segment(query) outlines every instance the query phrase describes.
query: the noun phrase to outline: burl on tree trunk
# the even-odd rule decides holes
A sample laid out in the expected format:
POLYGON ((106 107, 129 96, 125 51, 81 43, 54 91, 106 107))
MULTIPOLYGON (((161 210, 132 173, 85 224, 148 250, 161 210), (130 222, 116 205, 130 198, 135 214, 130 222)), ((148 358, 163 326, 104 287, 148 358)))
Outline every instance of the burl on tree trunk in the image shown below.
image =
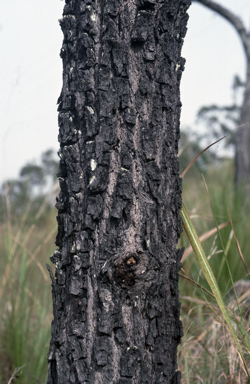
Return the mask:
POLYGON ((51 272, 54 315, 49 356, 49 372, 47 384, 81 383, 102 384, 139 384, 180 383, 180 374, 177 370, 176 356, 182 333, 178 295, 178 275, 182 253, 176 246, 182 228, 179 212, 181 205, 181 182, 177 155, 179 134, 180 100, 179 86, 184 63, 180 53, 186 31, 188 0, 149 0, 145 1, 119 0, 67 0, 60 25, 65 36, 61 53, 63 61, 63 87, 59 102, 59 119, 60 163, 59 178, 61 190, 57 203, 58 213, 58 234, 56 242, 58 249, 50 258, 56 266, 55 279, 51 272))

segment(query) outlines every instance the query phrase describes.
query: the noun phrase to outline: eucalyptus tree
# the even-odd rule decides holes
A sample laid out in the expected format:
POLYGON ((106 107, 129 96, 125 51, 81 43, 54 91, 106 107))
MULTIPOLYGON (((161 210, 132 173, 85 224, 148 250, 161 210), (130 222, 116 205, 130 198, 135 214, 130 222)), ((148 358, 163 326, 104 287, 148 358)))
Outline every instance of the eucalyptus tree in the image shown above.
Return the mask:
POLYGON ((239 126, 241 127, 237 130, 236 137, 236 184, 238 185, 242 183, 250 183, 250 30, 247 29, 241 19, 229 9, 212 0, 192 0, 202 4, 217 13, 229 22, 237 32, 242 44, 246 60, 246 75, 245 90, 241 109, 239 126))
POLYGON ((181 183, 178 159, 179 122, 181 106, 179 87, 185 60, 181 56, 181 50, 186 32, 188 0, 66 0, 62 18, 60 22, 64 37, 61 55, 63 62, 63 84, 59 102, 59 122, 60 164, 59 169, 60 193, 57 203, 58 219, 57 249, 50 258, 55 265, 55 278, 51 270, 54 319, 48 360, 49 368, 47 384, 91 383, 138 384, 180 383, 180 374, 177 370, 177 348, 182 336, 178 287, 178 275, 181 265, 182 250, 176 248, 182 227, 179 211, 181 207, 181 183))

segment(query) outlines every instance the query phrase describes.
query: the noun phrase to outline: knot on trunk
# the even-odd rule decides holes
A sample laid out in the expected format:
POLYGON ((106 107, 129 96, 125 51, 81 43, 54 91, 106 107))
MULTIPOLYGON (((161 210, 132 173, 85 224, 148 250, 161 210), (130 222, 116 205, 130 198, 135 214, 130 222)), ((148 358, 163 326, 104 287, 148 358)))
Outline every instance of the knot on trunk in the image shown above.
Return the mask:
POLYGON ((116 281, 119 285, 132 286, 135 284, 137 277, 146 271, 146 264, 147 258, 145 254, 141 253, 137 253, 133 253, 125 254, 120 256, 115 262, 113 266, 113 276, 116 281))

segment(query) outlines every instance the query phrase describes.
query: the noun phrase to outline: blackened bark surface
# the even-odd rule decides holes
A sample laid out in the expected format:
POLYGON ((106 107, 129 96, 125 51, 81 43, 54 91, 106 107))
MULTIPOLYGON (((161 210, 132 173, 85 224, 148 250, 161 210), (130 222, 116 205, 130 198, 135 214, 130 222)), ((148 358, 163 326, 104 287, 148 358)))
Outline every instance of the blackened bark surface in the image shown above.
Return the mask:
POLYGON ((54 317, 49 357, 49 372, 47 384, 81 383, 102 384, 139 384, 180 383, 180 374, 177 370, 176 353, 183 332, 179 318, 180 306, 178 299, 178 275, 182 251, 175 248, 182 228, 179 210, 181 206, 181 183, 177 156, 179 133, 180 100, 179 87, 184 61, 181 57, 181 49, 186 31, 188 0, 149 0, 145 1, 119 0, 67 0, 61 25, 64 35, 64 40, 61 55, 63 59, 63 87, 59 102, 60 179, 61 190, 57 205, 58 211, 58 234, 56 242, 58 249, 51 258, 56 265, 56 276, 53 280, 53 299, 54 317))

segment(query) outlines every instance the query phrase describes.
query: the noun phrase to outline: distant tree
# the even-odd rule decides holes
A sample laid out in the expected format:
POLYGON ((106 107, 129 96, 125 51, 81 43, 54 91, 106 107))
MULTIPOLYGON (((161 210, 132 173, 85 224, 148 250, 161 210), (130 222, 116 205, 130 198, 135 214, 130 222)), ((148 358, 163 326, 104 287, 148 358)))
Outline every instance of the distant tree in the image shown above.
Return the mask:
MULTIPOLYGON (((42 203, 47 193, 55 182, 56 176, 58 169, 58 162, 54 150, 50 149, 42 153, 40 165, 34 162, 30 162, 23 166, 20 171, 18 179, 11 179, 3 182, 0 188, 0 222, 5 220, 6 214, 6 196, 7 194, 13 216, 12 216, 13 220, 23 214, 29 205, 29 213, 30 217, 34 216, 42 203)), ((54 205, 54 202, 48 206, 54 205)))
POLYGON ((30 186, 30 192, 35 188, 33 187, 38 187, 40 191, 41 194, 42 190, 42 189, 45 184, 45 173, 43 168, 42 167, 32 163, 28 163, 23 167, 22 168, 20 172, 20 177, 22 182, 25 183, 30 186))
MULTIPOLYGON (((205 144, 203 145, 206 141, 205 137, 196 131, 192 131, 191 127, 183 127, 181 131, 180 144, 179 156, 180 166, 180 173, 182 173, 190 162, 194 159, 194 157, 204 149, 205 144)), ((189 174, 193 172, 205 173, 215 162, 220 160, 215 153, 215 154, 210 151, 205 151, 195 162, 189 172, 189 174)))
POLYGON ((1 200, 0 209, 0 222, 6 221, 6 197, 8 197, 9 204, 13 213, 13 218, 19 216, 24 213, 25 209, 27 205, 30 200, 30 189, 28 183, 23 181, 14 179, 11 179, 6 182, 2 184, 0 192, 0 202, 1 200))
MULTIPOLYGON (((232 104, 223 106, 214 104, 207 106, 202 106, 199 110, 197 114, 197 121, 202 122, 208 127, 205 134, 200 136, 206 139, 206 144, 208 145, 215 141, 223 136, 228 135, 225 139, 224 144, 225 147, 230 147, 236 152, 236 134, 229 135, 239 126, 240 122, 242 99, 239 95, 239 91, 243 88, 244 91, 245 87, 245 83, 242 82, 239 76, 235 76, 233 82, 232 88, 233 92, 233 97, 232 104)), ((219 156, 216 151, 212 146, 211 150, 215 156, 219 156)))
POLYGON ((194 2, 198 2, 219 14, 229 22, 236 30, 242 43, 245 55, 247 67, 246 76, 245 89, 243 101, 241 108, 239 123, 242 127, 236 131, 236 184, 238 185, 245 182, 250 183, 250 30, 248 31, 239 17, 225 7, 211 0, 191 0, 194 2))
POLYGON ((61 190, 57 203, 58 221, 57 249, 50 258, 56 267, 55 278, 51 272, 54 319, 48 360, 49 364, 48 384, 180 384, 180 374, 177 370, 177 350, 182 334, 178 293, 178 281, 182 251, 176 248, 181 229, 181 183, 178 159, 179 121, 181 105, 179 88, 184 61, 181 57, 181 49, 186 32, 188 0, 66 0, 61 25, 64 37, 61 53, 63 61, 63 84, 59 104, 59 129, 60 155, 59 178, 61 190))
POLYGON ((52 149, 48 149, 48 150, 42 153, 41 158, 43 168, 46 176, 51 178, 53 182, 55 182, 57 178, 58 168, 58 160, 59 159, 55 158, 55 151, 52 149))
MULTIPOLYGON (((34 193, 36 187, 41 187, 40 192, 43 188, 47 188, 48 184, 55 183, 56 177, 58 170, 58 161, 55 155, 55 151, 52 149, 48 149, 41 154, 40 160, 40 165, 38 165, 34 162, 30 162, 21 168, 20 173, 20 180, 28 184, 30 188, 30 193, 34 193)), ((37 188, 36 191, 37 193, 37 188)))

